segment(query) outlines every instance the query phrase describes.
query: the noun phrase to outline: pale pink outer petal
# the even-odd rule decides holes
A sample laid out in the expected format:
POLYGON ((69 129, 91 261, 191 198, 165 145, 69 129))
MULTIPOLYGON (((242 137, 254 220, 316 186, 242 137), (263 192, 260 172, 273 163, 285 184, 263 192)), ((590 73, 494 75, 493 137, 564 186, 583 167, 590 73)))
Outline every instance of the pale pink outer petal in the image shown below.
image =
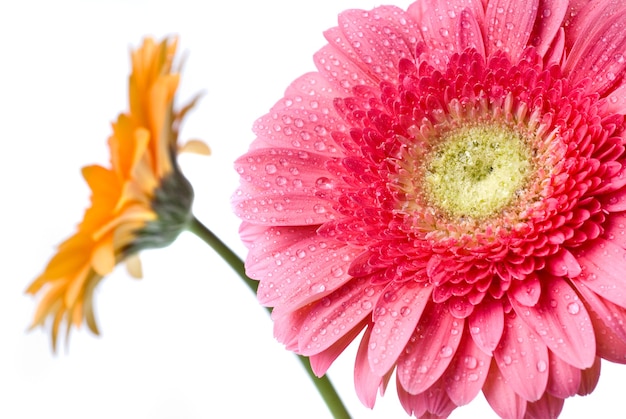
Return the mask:
POLYGON ((269 306, 275 306, 274 314, 278 316, 320 299, 329 294, 350 280, 346 267, 354 257, 360 253, 360 249, 352 248, 341 243, 330 241, 318 236, 313 228, 301 227, 274 227, 270 228, 244 223, 239 231, 243 240, 250 250, 246 260, 246 273, 252 278, 261 278, 257 293, 259 303, 269 306))
MULTIPOLYGON (((461 25, 459 21, 463 11, 465 12, 464 21, 472 26, 472 22, 482 23, 484 19, 484 11, 480 0, 460 0, 452 2, 445 0, 434 0, 429 2, 416 1, 409 6, 407 13, 417 21, 426 45, 425 45, 433 65, 437 66, 439 62, 445 63, 450 55, 456 52, 462 52, 457 47, 469 40, 469 31, 475 29, 461 25), (461 37, 462 43, 458 42, 456 31, 457 27, 465 32, 461 37)), ((480 27, 471 39, 482 42, 480 27)), ((479 45, 478 51, 484 51, 484 45, 479 45)))
POLYGON ((364 334, 360 342, 355 361, 354 376, 355 389, 359 399, 364 405, 370 409, 374 407, 378 390, 381 385, 383 378, 381 375, 374 374, 371 370, 367 354, 368 350, 368 344, 372 329, 370 324, 366 329, 364 334))
POLYGON ((502 375, 513 390, 527 401, 536 401, 541 397, 545 390, 548 378, 548 351, 546 346, 531 329, 522 321, 520 317, 511 312, 505 318, 505 326, 503 336, 498 346, 494 352, 494 358, 502 375))
POLYGON ((312 73, 305 74, 292 82, 286 90, 285 96, 274 105, 269 113, 258 119, 253 126, 253 131, 258 137, 251 144, 250 149, 265 148, 288 147, 304 151, 313 151, 322 155, 333 156, 340 152, 331 136, 331 131, 347 132, 348 128, 344 121, 338 116, 333 104, 334 98, 340 95, 340 89, 332 85, 319 73, 312 73))
POLYGON ((404 349, 406 344, 412 336, 432 293, 432 286, 414 281, 409 281, 403 283, 391 282, 384 290, 376 304, 373 314, 373 325, 368 347, 368 357, 372 371, 379 376, 385 374, 396 362, 400 354, 404 349))
POLYGON ((591 82, 588 88, 590 92, 596 92, 603 95, 618 87, 626 70, 626 8, 623 8, 605 19, 596 21, 591 31, 583 36, 579 37, 573 45, 564 67, 564 73, 570 80, 574 84, 586 78, 590 78, 591 82))
POLYGON ((581 266, 575 257, 566 248, 562 248, 555 254, 546 260, 546 269, 553 275, 561 277, 576 278, 581 272, 581 266))
POLYGON ((601 361, 600 357, 596 357, 596 359, 592 367, 581 371, 581 381, 580 386, 578 390, 578 394, 583 396, 591 393, 596 387, 600 377, 601 367, 601 361))
MULTIPOLYGON (((626 84, 623 83, 611 91, 611 92, 607 97, 607 113, 613 113, 626 114, 626 84)), ((607 209, 610 211, 624 211, 626 208, 622 207, 621 209, 607 209)), ((618 192, 624 193, 623 188, 618 192)))
POLYGON ((477 396, 481 389, 487 377, 491 362, 492 357, 481 350, 474 342, 472 338, 466 335, 462 340, 453 360, 447 370, 444 376, 444 380, 447 393, 450 398, 455 404, 459 406, 467 404, 477 396))
POLYGON ((402 58, 407 58, 413 61, 419 35, 419 31, 416 25, 403 9, 391 6, 381 6, 370 11, 358 10, 346 10, 339 15, 338 22, 342 37, 338 37, 336 32, 329 31, 325 34, 330 44, 338 48, 358 66, 365 71, 376 84, 384 80, 397 81, 399 72, 398 65, 402 58))
POLYGON ((550 363, 550 374, 546 390, 547 392, 556 397, 564 399, 575 395, 578 391, 581 379, 581 370, 570 365, 550 351, 549 355, 550 363))
POLYGON ((358 336, 365 326, 365 322, 362 322, 346 334, 339 339, 327 349, 317 354, 309 356, 309 359, 311 368, 316 376, 320 377, 324 375, 332 364, 337 358, 358 336))
POLYGON ((499 50, 507 52, 513 62, 517 61, 526 47, 533 29, 539 4, 539 0, 530 0, 522 2, 518 0, 493 0, 488 3, 485 12, 485 21, 486 27, 485 40, 488 54, 490 55, 499 50))
POLYGON ((561 398, 555 397, 547 393, 545 393, 542 398, 535 402, 529 402, 527 406, 525 419, 556 419, 560 415, 565 401, 561 398))
MULTIPOLYGON (((362 85, 377 87, 376 83, 365 70, 361 68, 345 55, 347 51, 339 49, 340 45, 326 45, 314 54, 314 62, 320 74, 342 97, 352 96, 354 87, 362 85)), ((338 28, 334 28, 325 32, 325 36, 330 39, 334 37, 337 42, 346 42, 338 28)))
POLYGON ((572 281, 576 287, 587 307, 590 315, 595 315, 597 319, 601 320, 620 340, 626 342, 626 308, 616 305, 605 299, 599 296, 588 288, 582 281, 572 281))
MULTIPOLYGON (((580 276, 576 278, 600 296, 621 306, 626 307, 626 275, 623 274, 626 272, 626 252, 623 247, 623 244, 618 245, 614 240, 607 240, 601 237, 588 244, 576 249, 575 254, 583 270, 580 276)), ((620 231, 613 230, 613 232, 609 231, 605 234, 614 234, 616 239, 620 239, 620 231)))
POLYGON ((279 342, 285 345, 287 350, 294 351, 298 351, 298 335, 302 325, 308 314, 309 310, 305 306, 305 308, 288 313, 282 316, 276 316, 272 312, 272 319, 274 323, 274 336, 277 340, 279 342))
POLYGON ((533 276, 521 281, 515 281, 509 290, 508 295, 524 306, 532 306, 536 304, 541 295, 541 284, 538 276, 533 276))
POLYGON ((560 29, 568 9, 568 2, 560 0, 540 0, 539 4, 539 8, 534 28, 529 40, 530 45, 534 46, 540 56, 545 56, 549 49, 553 46, 553 42, 560 29))
POLYGON ((519 317, 532 329, 555 354, 570 364, 581 369, 591 366, 595 358, 595 337, 589 314, 576 293, 566 281, 560 278, 547 276, 544 282, 544 289, 538 304, 533 307, 522 306, 513 299, 509 299, 519 317))
POLYGON ((598 22, 604 22, 625 5, 622 0, 569 0, 569 12, 564 26, 566 30, 566 47, 570 50, 575 42, 580 42, 580 38, 589 37, 594 29, 598 28, 598 22))
POLYGON ((413 395, 423 392, 439 379, 450 363, 458 347, 463 332, 464 320, 455 319, 449 312, 448 308, 441 304, 434 304, 427 307, 404 351, 400 356, 398 360, 396 373, 403 388, 413 395))
POLYGON ((384 287, 380 285, 369 285, 370 277, 353 279, 342 287, 319 301, 312 308, 300 331, 299 340, 299 353, 306 356, 314 355, 328 348, 344 335, 352 330, 357 324, 370 315, 375 302, 380 295, 384 287))
POLYGON ((480 24, 472 13, 467 8, 461 11, 457 24, 456 33, 456 43, 458 51, 464 51, 465 49, 472 48, 476 50, 481 56, 485 56, 485 45, 482 36, 480 24))
POLYGON ((427 411, 427 407, 425 398, 419 395, 415 395, 411 394, 404 389, 401 384, 398 376, 396 374, 396 385, 398 397, 401 404, 409 416, 410 415, 414 416, 417 418, 422 418, 427 411))
POLYGON ((503 419, 520 419, 524 418, 527 406, 527 402, 512 389, 500 372, 495 362, 492 362, 488 376, 483 387, 483 392, 487 401, 494 411, 503 419))
MULTIPOLYGON (((327 157, 308 152, 282 148, 252 150, 236 160, 235 166, 241 177, 240 187, 232 200, 235 212, 242 220, 256 224, 285 226, 289 225, 304 225, 321 224, 337 217, 331 202, 316 195, 318 178, 328 179, 329 173, 325 168, 327 163, 333 160, 327 157)), ((343 183, 337 178, 336 183, 343 183)))
MULTIPOLYGON (((619 212, 626 211, 626 188, 623 188, 605 195, 599 198, 602 200, 602 208, 610 212, 619 212)), ((624 107, 623 113, 626 113, 626 85, 620 88, 621 92, 620 100, 623 100, 624 107)))
POLYGON ((443 380, 439 380, 422 393, 414 395, 407 392, 398 381, 397 385, 398 395, 401 402, 408 414, 423 419, 428 419, 447 418, 457 406, 451 401, 447 394, 443 380))
POLYGON ((493 301, 489 302, 485 301, 475 308, 473 312, 468 319, 469 330, 472 337, 477 346, 487 354, 491 355, 500 341, 504 327, 504 313, 502 303, 498 301, 493 301))
POLYGON ((626 323, 625 309, 615 305, 604 299, 598 296, 582 284, 577 283, 577 288, 585 302, 589 308, 589 312, 593 325, 596 337, 596 349, 597 355, 612 362, 626 364, 626 323))

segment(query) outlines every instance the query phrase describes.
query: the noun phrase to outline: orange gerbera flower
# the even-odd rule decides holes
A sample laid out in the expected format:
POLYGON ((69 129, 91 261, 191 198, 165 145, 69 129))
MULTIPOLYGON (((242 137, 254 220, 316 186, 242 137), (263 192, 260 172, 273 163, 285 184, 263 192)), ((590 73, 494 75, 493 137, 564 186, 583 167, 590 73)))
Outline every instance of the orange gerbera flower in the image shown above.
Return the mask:
POLYGON ((177 44, 176 39, 165 39, 158 44, 148 37, 141 47, 132 53, 132 71, 129 81, 130 112, 119 115, 117 121, 112 124, 113 132, 108 141, 111 154, 111 163, 109 168, 96 165, 84 167, 82 173, 92 191, 91 203, 75 234, 62 243, 42 274, 29 286, 26 293, 42 295, 33 322, 33 326, 44 326, 48 318, 52 318, 51 335, 54 349, 61 324, 66 323, 68 335, 72 325, 79 328, 84 320, 94 333, 98 332, 93 310, 93 291, 102 278, 111 272, 117 263, 125 260, 132 276, 141 277, 141 269, 136 253, 143 249, 169 245, 185 227, 190 218, 193 189, 178 167, 175 155, 184 149, 208 155, 208 147, 200 141, 190 141, 181 148, 178 143, 178 128, 185 114, 194 104, 195 100, 176 113, 172 108, 179 81, 179 73, 171 70, 177 44))

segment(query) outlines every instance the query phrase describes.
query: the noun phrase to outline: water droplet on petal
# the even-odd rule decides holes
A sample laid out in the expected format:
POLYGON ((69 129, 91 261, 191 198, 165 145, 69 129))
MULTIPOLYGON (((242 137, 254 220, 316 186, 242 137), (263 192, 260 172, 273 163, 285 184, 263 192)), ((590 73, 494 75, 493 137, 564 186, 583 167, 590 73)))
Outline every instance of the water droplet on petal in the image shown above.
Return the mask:
POLYGON ((476 358, 472 356, 466 356, 464 360, 465 365, 467 368, 472 369, 476 368, 478 363, 476 358))
POLYGON ((547 369, 547 365, 546 361, 542 360, 539 360, 537 363, 536 367, 538 371, 538 372, 542 373, 546 371, 547 369))
POLYGON ((440 356, 444 358, 447 358, 451 356, 453 352, 453 349, 449 346, 445 346, 441 348, 440 352, 440 356))
POLYGON ((567 305, 567 310, 569 314, 575 315, 579 313, 580 309, 580 307, 578 303, 576 302, 572 302, 567 305))
POLYGON ((333 267, 331 270, 331 272, 334 277, 338 277, 342 276, 344 272, 342 268, 338 266, 337 267, 333 267))
POLYGON ((268 174, 272 174, 276 173, 277 169, 277 167, 273 164, 267 164, 265 167, 265 169, 268 174))

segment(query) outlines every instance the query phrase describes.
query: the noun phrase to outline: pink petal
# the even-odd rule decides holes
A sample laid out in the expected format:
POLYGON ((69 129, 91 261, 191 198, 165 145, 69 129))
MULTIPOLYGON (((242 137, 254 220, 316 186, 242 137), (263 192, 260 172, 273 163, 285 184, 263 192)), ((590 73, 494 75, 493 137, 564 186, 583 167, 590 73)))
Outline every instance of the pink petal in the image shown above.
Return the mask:
POLYGON ((485 301, 476 307, 468 319, 469 323, 469 330, 472 337, 477 346, 487 354, 491 355, 500 341, 503 332, 504 324, 504 313, 502 305, 499 301, 493 301, 489 302, 485 301))
POLYGON ((508 384, 515 392, 528 401, 534 401, 539 399, 545 390, 548 378, 548 352, 546 346, 524 322, 513 312, 505 317, 505 326, 503 336, 498 347, 494 352, 494 358, 502 375, 506 380, 508 384))
POLYGON ((537 302, 541 294, 541 285, 537 276, 532 276, 522 281, 515 281, 508 292, 509 296, 513 298, 522 305, 527 306, 534 306, 537 302))
POLYGON ((485 56, 485 45, 483 40, 480 26, 476 18, 467 8, 461 11, 457 24, 456 37, 457 51, 464 51, 465 49, 472 48, 476 50, 480 55, 485 56))
POLYGON ((596 295, 581 284, 576 284, 578 289, 589 308, 589 313, 594 329, 596 337, 596 351, 597 355, 612 362, 626 364, 626 338, 624 335, 626 331, 624 323, 625 317, 623 308, 616 306, 596 295))
POLYGON ((444 380, 447 393, 450 398, 455 404, 459 406, 467 404, 477 396, 481 389, 487 377, 491 362, 492 357, 486 354, 476 345, 471 337, 465 336, 462 340, 454 358, 444 376, 444 380))
POLYGON ((527 404, 526 414, 525 418, 530 419, 556 419, 560 415, 565 401, 561 398, 555 397, 547 393, 545 393, 538 401, 527 404))
POLYGON ((568 9, 568 3, 560 0, 541 0, 539 3, 539 8, 533 31, 530 37, 530 44, 536 47, 539 55, 544 56, 550 48, 561 27, 564 18, 568 9))
POLYGON ((626 342, 626 309, 620 306, 616 305, 605 299, 599 296, 588 288, 582 281, 572 281, 576 287, 586 305, 589 309, 589 313, 593 320, 595 318, 599 320, 610 329, 617 338, 626 342))
POLYGON ((594 364, 589 368, 581 371, 581 381, 580 386, 578 390, 578 394, 582 396, 590 394, 595 388, 599 380, 601 368, 601 361, 600 357, 596 357, 594 364))
POLYGON ((581 274, 581 267, 577 260, 569 251, 562 247, 556 254, 546 260, 546 269, 553 275, 574 278, 581 274))
POLYGON ((458 347, 462 333, 464 321, 454 318, 444 304, 432 304, 422 315, 413 335, 406 346, 405 351, 399 356, 396 373, 402 386, 411 394, 417 394, 423 392, 439 379, 450 363, 458 347))
POLYGON ((447 395, 445 385, 441 379, 422 393, 414 395, 407 392, 402 387, 400 383, 397 384, 399 398, 407 413, 411 414, 419 418, 426 419, 447 418, 457 406, 453 403, 447 395))
POLYGON ((294 311, 281 316, 277 316, 272 312, 272 319, 274 322, 274 336, 277 340, 279 342, 285 345, 287 350, 294 351, 298 351, 298 337, 301 327, 309 313, 309 309, 307 307, 294 311))
MULTIPOLYGON (((622 188, 614 192, 612 192, 601 197, 602 201, 602 206, 604 210, 611 212, 619 212, 626 211, 626 188, 622 188)), ((620 100, 624 100, 624 110, 620 113, 626 113, 626 85, 622 88, 620 88, 621 93, 620 100)))
POLYGON ((314 61, 319 72, 326 81, 339 94, 336 96, 352 96, 354 87, 364 85, 375 87, 377 84, 366 71, 349 58, 355 54, 346 43, 345 39, 338 28, 334 28, 325 32, 325 35, 331 44, 324 47, 314 54, 314 61))
POLYGON ((246 273, 252 278, 259 278, 260 282, 257 292, 257 297, 262 304, 276 307, 273 314, 277 315, 294 310, 329 294, 351 279, 347 272, 349 261, 362 251, 319 237, 312 228, 278 227, 269 228, 243 224, 241 234, 250 249, 246 262, 246 273))
POLYGON ((337 358, 358 336, 365 326, 364 321, 339 339, 327 349, 319 353, 309 357, 310 365, 315 375, 319 377, 323 376, 331 365, 337 358))
POLYGON ((550 363, 550 374, 546 391, 555 397, 564 399, 572 396, 576 394, 579 388, 581 379, 581 370, 570 365, 550 351, 549 355, 550 363))
POLYGON ((588 90, 602 95, 615 88, 614 84, 623 77, 626 67, 626 60, 623 54, 626 49, 626 9, 622 9, 602 20, 594 22, 594 30, 578 38, 572 47, 564 68, 565 74, 569 76, 570 80, 574 84, 586 78, 592 80, 588 90))
POLYGON ((520 2, 517 0, 497 0, 488 2, 485 13, 486 31, 486 39, 485 41, 488 55, 500 50, 508 53, 513 62, 517 61, 523 51, 526 47, 533 29, 539 4, 539 0, 531 0, 524 2, 520 2))
MULTIPOLYGON (((626 274, 626 260, 623 245, 617 245, 615 241, 598 238, 597 239, 582 247, 577 250, 575 255, 583 269, 581 275, 577 278, 588 287, 596 293, 608 300, 613 302, 618 305, 626 307, 626 274)), ((620 239, 620 235, 615 234, 615 239, 620 239)))
POLYGON ((317 354, 331 346, 344 335, 349 332, 360 322, 370 314, 375 302, 381 294, 384 287, 380 285, 370 285, 370 278, 355 278, 331 294, 323 298, 312 307, 308 316, 302 326, 299 337, 299 353, 306 356, 317 354))
MULTIPOLYGON (((447 56, 455 52, 462 52, 456 47, 468 41, 470 37, 468 33, 474 28, 468 28, 460 25, 460 19, 463 12, 465 13, 464 22, 469 23, 482 22, 484 18, 483 6, 479 0, 461 0, 453 2, 442 0, 435 0, 428 2, 415 2, 408 8, 408 12, 418 23, 428 50, 431 50, 434 55, 447 56), (457 28, 463 31, 463 34, 454 34, 457 28), (461 43, 457 42, 457 36, 461 39, 461 43)), ((471 37, 473 41, 480 41, 479 51, 484 49, 480 35, 481 31, 479 27, 475 34, 471 37)))
POLYGON ((414 416, 417 418, 422 418, 427 411, 427 407, 425 398, 420 395, 415 395, 411 394, 403 388, 398 376, 396 374, 396 379, 397 381, 396 386, 399 400, 408 415, 414 416))
MULTIPOLYGON (((328 179, 329 173, 325 166, 331 159, 320 155, 291 149, 277 148, 270 151, 263 149, 252 150, 235 161, 235 166, 241 177, 240 189, 233 198, 233 202, 235 213, 245 221, 268 225, 304 225, 321 224, 336 217, 332 202, 318 197, 318 179, 328 179)), ((335 183, 342 183, 338 179, 335 183)))
POLYGON ((368 357, 373 373, 382 377, 396 362, 398 357, 413 334, 432 292, 432 286, 414 281, 402 282, 392 282, 386 287, 377 303, 373 315, 372 335, 369 342, 368 357))
POLYGON ((378 390, 382 381, 382 376, 374 374, 371 369, 367 355, 368 349, 368 344, 371 334, 371 325, 366 328, 358 349, 355 362, 354 376, 354 380, 356 392, 359 399, 364 405, 370 409, 374 407, 378 390))
POLYGON ((546 277, 544 283, 544 289, 541 297, 537 305, 533 307, 522 306, 513 299, 509 299, 516 312, 541 338, 546 345, 559 357, 570 364, 581 369, 589 367, 595 358, 595 338, 592 325, 587 311, 575 292, 564 280, 556 277, 546 277))
POLYGON ((338 43, 337 33, 326 34, 329 43, 338 47, 371 77, 377 84, 381 81, 386 80, 396 81, 398 76, 398 63, 403 58, 408 58, 414 61, 417 39, 419 32, 415 24, 402 9, 391 6, 381 6, 370 11, 356 10, 348 10, 341 13, 338 20, 343 39, 338 43), (350 45, 347 49, 345 44, 350 45))
POLYGON ((483 392, 487 401, 492 408, 501 418, 508 419, 520 419, 524 418, 527 406, 527 402, 515 392, 507 382, 500 372, 495 362, 492 362, 488 376, 483 387, 483 392))

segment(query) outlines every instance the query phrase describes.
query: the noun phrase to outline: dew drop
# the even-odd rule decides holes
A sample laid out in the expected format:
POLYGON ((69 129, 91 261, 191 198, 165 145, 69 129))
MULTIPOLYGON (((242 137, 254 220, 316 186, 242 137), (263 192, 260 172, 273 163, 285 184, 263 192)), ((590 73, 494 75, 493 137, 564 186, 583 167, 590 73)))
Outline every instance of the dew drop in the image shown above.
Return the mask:
POLYGON ((366 300, 361 303, 362 310, 370 310, 372 307, 372 303, 370 301, 366 300))
POLYGON ((575 315, 579 313, 580 309, 580 307, 578 303, 576 302, 572 302, 567 305, 567 310, 569 314, 575 315))
POLYGON ((282 176, 278 176, 275 181, 277 185, 282 186, 286 185, 287 184, 287 180, 286 178, 282 176))
POLYGON ((539 360, 537 363, 536 367, 538 372, 542 373, 546 371, 547 369, 547 365, 546 361, 542 360, 539 360))
POLYGON ((410 314, 411 310, 408 306, 403 306, 400 310, 400 315, 404 317, 408 316, 410 314))
POLYGON ((445 28, 441 28, 439 31, 440 35, 443 37, 448 37, 449 35, 449 31, 445 28))
POLYGON ((335 277, 339 277, 343 275, 344 272, 342 268, 338 266, 337 267, 333 267, 331 270, 331 274, 335 277))
POLYGON ((464 360, 465 366, 470 369, 474 369, 477 367, 478 363, 476 358, 472 356, 466 356, 464 360))
POLYGON ((506 355, 503 357, 503 361, 505 365, 510 365, 512 362, 512 358, 510 356, 506 355))
POLYGON ((449 346, 445 346, 441 348, 440 352, 440 356, 444 358, 447 358, 451 356, 453 352, 453 349, 449 346))
POLYGON ((329 178, 325 177, 321 177, 316 180, 316 186, 321 189, 330 189, 333 187, 333 183, 329 178))
POLYGON ((314 212, 318 214, 322 214, 326 212, 326 208, 323 205, 319 204, 315 204, 313 210, 314 208, 314 212))
POLYGON ((473 382, 477 381, 479 377, 478 374, 473 373, 468 375, 468 381, 473 382))
POLYGON ((304 250, 300 250, 296 252, 297 256, 301 259, 305 257, 306 256, 306 252, 304 250))
POLYGON ((373 296, 375 293, 375 292, 374 288, 370 287, 366 287, 364 291, 364 294, 369 297, 373 296))

